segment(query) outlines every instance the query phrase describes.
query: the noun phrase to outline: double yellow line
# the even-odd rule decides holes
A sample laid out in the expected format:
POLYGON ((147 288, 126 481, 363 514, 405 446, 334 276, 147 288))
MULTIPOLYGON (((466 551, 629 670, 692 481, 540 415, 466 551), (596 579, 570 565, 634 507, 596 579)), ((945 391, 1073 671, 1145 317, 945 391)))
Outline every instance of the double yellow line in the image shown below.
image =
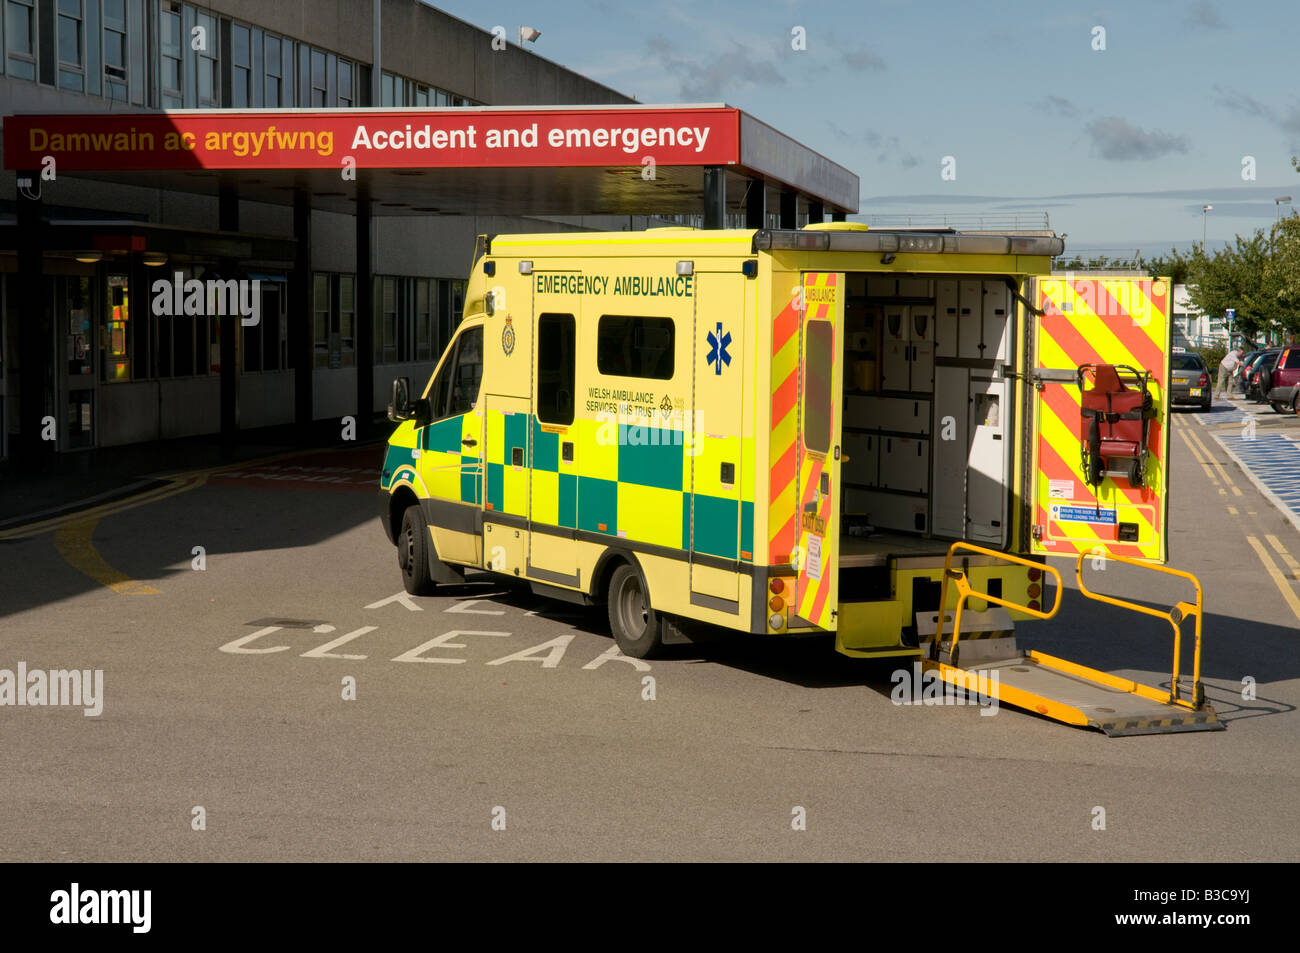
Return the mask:
MULTIPOLYGON (((1290 572, 1290 577, 1281 570, 1271 554, 1257 536, 1246 534, 1246 540, 1255 552, 1265 570, 1273 581, 1295 617, 1300 621, 1300 598, 1290 583, 1300 580, 1300 563, 1288 551, 1276 535, 1264 534, 1264 538, 1290 572)), ((1177 429, 1193 456, 1202 467, 1213 485, 1218 486, 1220 494, 1226 495, 1229 488, 1235 496, 1242 496, 1242 492, 1234 483, 1227 467, 1212 460, 1210 452, 1189 424, 1179 419, 1177 429)), ((1229 507, 1230 512, 1236 512, 1234 507, 1229 507)))
POLYGON ((195 473, 167 478, 166 485, 93 507, 26 524, 7 530, 0 530, 0 540, 18 540, 27 539, 69 526, 90 521, 97 522, 102 518, 181 493, 204 484, 213 471, 201 471, 195 473))
POLYGON ((1182 439, 1213 485, 1218 488, 1220 494, 1225 496, 1230 489, 1234 496, 1241 497, 1242 492, 1232 479, 1226 466, 1212 459, 1211 452, 1192 429, 1191 425, 1179 419, 1177 431, 1182 439))

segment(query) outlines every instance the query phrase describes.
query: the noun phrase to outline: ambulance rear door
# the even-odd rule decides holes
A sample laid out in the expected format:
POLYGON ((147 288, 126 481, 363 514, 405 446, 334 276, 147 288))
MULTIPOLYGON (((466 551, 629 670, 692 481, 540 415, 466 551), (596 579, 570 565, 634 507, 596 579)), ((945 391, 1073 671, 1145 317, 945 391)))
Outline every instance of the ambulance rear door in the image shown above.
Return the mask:
POLYGON ((797 616, 823 629, 833 631, 837 628, 840 519, 840 470, 843 393, 842 364, 845 292, 845 273, 805 272, 802 276, 800 323, 798 438, 796 444, 798 455, 798 571, 794 607, 797 616))
POLYGON ((1026 493, 1030 552, 1045 555, 1119 555, 1162 563, 1167 560, 1169 378, 1171 284, 1167 279, 1135 277, 1099 278, 1037 278, 1032 299, 1043 314, 1031 317, 1030 413, 1032 465, 1028 470, 1026 493), (1130 433, 1143 441, 1142 454, 1126 455, 1125 441, 1130 433), (1086 410, 1079 381, 1101 409, 1086 410), (1130 474, 1135 460, 1141 472, 1136 486, 1130 474), (1146 403, 1147 408, 1137 420, 1131 407, 1146 403), (1115 368, 1113 375, 1098 365, 1115 368))

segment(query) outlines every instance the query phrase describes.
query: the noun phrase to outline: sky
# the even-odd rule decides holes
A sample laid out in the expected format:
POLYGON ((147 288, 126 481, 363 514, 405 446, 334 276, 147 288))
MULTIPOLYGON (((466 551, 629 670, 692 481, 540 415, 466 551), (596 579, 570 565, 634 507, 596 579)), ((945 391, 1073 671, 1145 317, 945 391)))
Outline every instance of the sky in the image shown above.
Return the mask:
POLYGON ((501 24, 513 42, 520 24, 541 30, 534 52, 646 103, 724 102, 757 117, 860 176, 860 220, 907 215, 928 222, 949 214, 954 222, 1042 228, 1043 214, 1057 234, 1066 233, 1067 253, 1158 254, 1206 240, 1210 248, 1273 223, 1276 216, 1300 207, 1300 178, 1290 161, 1300 150, 1300 86, 1293 77, 1300 48, 1300 4, 1292 0, 1142 0, 1094 4, 1053 0, 819 0, 812 2, 697 0, 531 2, 442 0, 433 5, 486 30, 501 24), (801 27, 807 49, 792 48, 801 27), (1293 194, 1296 206, 1274 202, 1293 194))

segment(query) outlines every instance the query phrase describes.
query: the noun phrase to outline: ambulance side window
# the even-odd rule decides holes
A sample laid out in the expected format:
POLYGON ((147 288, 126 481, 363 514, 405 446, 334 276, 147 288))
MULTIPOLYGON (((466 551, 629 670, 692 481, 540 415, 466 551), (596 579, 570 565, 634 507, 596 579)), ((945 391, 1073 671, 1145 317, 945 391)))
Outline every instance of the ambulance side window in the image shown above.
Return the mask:
POLYGON ((468 329, 461 337, 457 352, 448 413, 452 415, 468 413, 472 410, 477 400, 483 371, 482 354, 483 331, 481 327, 468 329))
POLYGON ((602 375, 671 380, 674 374, 674 353, 675 343, 674 324, 671 318, 612 315, 602 315, 599 321, 597 336, 597 358, 598 370, 602 375))
POLYGON ((537 416, 542 423, 569 426, 574 420, 574 394, 576 363, 575 348, 576 323, 572 314, 543 313, 539 316, 537 335, 538 356, 537 375, 537 416))
POLYGON ((443 365, 430 390, 431 418, 435 421, 472 410, 477 398, 482 372, 482 328, 471 328, 461 334, 456 343, 456 350, 443 365))

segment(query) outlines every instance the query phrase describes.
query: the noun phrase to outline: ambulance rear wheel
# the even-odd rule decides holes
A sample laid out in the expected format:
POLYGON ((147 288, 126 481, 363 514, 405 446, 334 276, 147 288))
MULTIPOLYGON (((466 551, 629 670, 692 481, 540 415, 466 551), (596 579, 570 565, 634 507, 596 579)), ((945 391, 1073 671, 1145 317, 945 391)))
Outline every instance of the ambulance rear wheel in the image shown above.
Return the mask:
POLYGON ((428 596, 433 594, 436 584, 429 574, 428 548, 430 544, 429 531, 420 507, 413 504, 405 510, 398 539, 398 559, 406 592, 413 595, 428 596))
POLYGON ((624 655, 638 659, 651 657, 662 648, 662 620, 650 606, 647 592, 637 569, 624 563, 613 572, 608 587, 608 613, 611 630, 617 645, 624 655))

